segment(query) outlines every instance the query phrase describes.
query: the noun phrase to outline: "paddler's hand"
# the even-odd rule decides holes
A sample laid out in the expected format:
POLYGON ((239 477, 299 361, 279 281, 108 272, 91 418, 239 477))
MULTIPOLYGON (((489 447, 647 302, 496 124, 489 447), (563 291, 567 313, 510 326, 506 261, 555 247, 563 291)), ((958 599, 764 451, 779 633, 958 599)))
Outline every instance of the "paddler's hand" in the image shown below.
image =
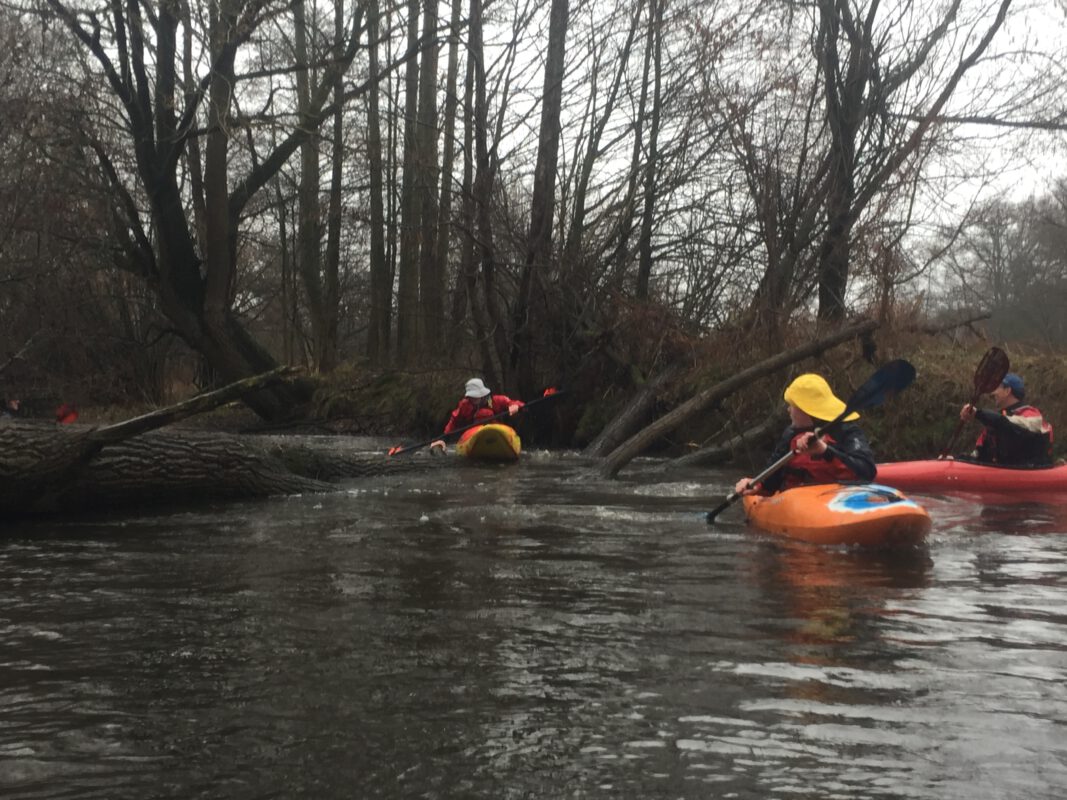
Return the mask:
POLYGON ((442 440, 436 440, 430 443, 430 452, 435 455, 440 454, 444 454, 446 451, 446 443, 442 440))
POLYGON ((798 453, 810 453, 816 455, 820 455, 826 452, 827 448, 827 444, 813 432, 807 432, 799 437, 796 443, 794 452, 798 453))
POLYGON ((739 480, 735 485, 734 490, 734 494, 738 496, 743 496, 757 493, 759 486, 758 484, 754 485, 751 482, 751 478, 746 477, 739 480))
POLYGON ((972 404, 965 404, 962 408, 960 414, 960 419, 965 422, 972 422, 975 418, 977 409, 972 404))
POLYGON ((520 405, 517 403, 513 403, 508 406, 508 411, 510 416, 517 414, 520 409, 520 405))

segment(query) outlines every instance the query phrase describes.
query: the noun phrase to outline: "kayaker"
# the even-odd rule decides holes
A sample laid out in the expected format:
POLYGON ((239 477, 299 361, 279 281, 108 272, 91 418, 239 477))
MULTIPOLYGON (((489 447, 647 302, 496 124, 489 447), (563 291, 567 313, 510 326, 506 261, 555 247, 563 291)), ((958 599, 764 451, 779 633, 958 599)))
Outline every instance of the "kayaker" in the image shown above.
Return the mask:
POLYGON ((737 494, 770 494, 799 485, 873 480, 876 473, 875 458, 867 438, 859 427, 850 423, 860 416, 854 412, 830 432, 817 436, 814 429, 824 426, 844 411, 847 405, 836 397, 825 379, 815 373, 798 376, 784 391, 791 422, 779 440, 767 463, 769 467, 791 451, 797 454, 788 464, 755 486, 750 486, 751 477, 742 478, 734 487, 737 494))
POLYGON ((0 418, 17 418, 20 414, 20 400, 16 398, 10 398, 5 400, 2 407, 0 407, 0 418))
POLYGON ((964 422, 977 421, 985 426, 978 437, 971 457, 977 461, 1015 466, 1046 466, 1052 464, 1053 427, 1036 407, 1024 403, 1026 392, 1023 379, 1017 373, 1007 373, 1002 382, 992 393, 997 410, 978 409, 970 404, 964 404, 959 416, 964 422))
MULTIPOLYGON (((466 382, 464 396, 451 414, 442 436, 446 436, 455 430, 467 426, 480 420, 497 416, 506 412, 510 416, 517 414, 524 404, 522 401, 514 400, 503 394, 493 394, 480 378, 472 378, 466 382)), ((444 451, 446 446, 443 438, 430 443, 431 450, 444 451)))
POLYGON ((77 421, 79 413, 74 403, 63 403, 56 409, 55 416, 57 424, 71 424, 77 421))

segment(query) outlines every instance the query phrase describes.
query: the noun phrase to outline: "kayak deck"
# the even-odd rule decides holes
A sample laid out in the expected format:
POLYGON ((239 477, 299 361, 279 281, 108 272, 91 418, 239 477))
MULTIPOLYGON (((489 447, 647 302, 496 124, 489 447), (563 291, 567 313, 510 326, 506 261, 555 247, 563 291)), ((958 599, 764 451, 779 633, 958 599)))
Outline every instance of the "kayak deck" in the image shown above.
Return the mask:
POLYGON ((752 524, 769 533, 816 544, 851 545, 870 547, 905 547, 920 544, 930 530, 931 520, 925 509, 893 488, 876 484, 823 484, 797 487, 771 496, 748 496, 744 498, 745 511, 752 524))
POLYGON ((501 424, 489 424, 472 428, 464 433, 456 445, 456 450, 459 455, 478 460, 501 461, 517 461, 521 452, 521 439, 512 427, 501 424))

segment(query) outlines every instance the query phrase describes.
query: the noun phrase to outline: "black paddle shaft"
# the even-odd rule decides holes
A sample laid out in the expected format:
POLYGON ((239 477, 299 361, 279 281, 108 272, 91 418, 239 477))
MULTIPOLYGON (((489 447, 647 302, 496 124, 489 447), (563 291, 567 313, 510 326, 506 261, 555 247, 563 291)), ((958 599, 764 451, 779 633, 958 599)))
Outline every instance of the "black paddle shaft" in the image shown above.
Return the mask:
MULTIPOLYGON (((907 360, 899 359, 886 363, 869 378, 851 396, 840 414, 825 425, 815 430, 816 436, 821 436, 856 411, 875 407, 884 403, 888 396, 898 393, 912 383, 916 374, 915 369, 907 360)), ((790 451, 749 481, 749 486, 756 485, 785 466, 796 455, 790 451)), ((706 514, 706 520, 709 524, 713 523, 718 515, 743 495, 732 491, 720 505, 706 514)))

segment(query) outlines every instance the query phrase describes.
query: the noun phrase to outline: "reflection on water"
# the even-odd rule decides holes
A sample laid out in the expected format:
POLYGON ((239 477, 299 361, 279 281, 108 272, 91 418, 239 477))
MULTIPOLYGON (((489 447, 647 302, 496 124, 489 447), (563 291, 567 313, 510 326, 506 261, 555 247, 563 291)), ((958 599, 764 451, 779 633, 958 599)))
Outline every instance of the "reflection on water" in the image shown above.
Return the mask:
POLYGON ((535 454, 517 466, 470 467, 360 482, 332 495, 217 507, 179 514, 28 524, 6 529, 0 553, 0 796, 21 798, 268 797, 622 797, 1059 798, 1067 782, 1066 536, 1019 534, 1054 531, 1056 511, 1012 509, 1010 518, 948 500, 930 504, 936 527, 927 548, 902 555, 817 548, 748 532, 734 508, 710 528, 700 515, 733 484, 730 473, 661 475, 638 465, 616 482, 599 481, 578 458, 535 454))
MULTIPOLYGON (((924 586, 930 564, 929 554, 925 548, 898 552, 847 550, 811 546, 785 541, 764 547, 752 568, 752 580, 760 584, 765 597, 777 604, 775 619, 786 620, 793 627, 788 637, 799 645, 856 642, 863 638, 865 620, 881 611, 871 606, 870 597, 883 588, 914 589, 924 586)), ((797 660, 814 663, 821 659, 817 648, 806 656, 800 648, 797 660)))
POLYGON ((1067 534, 1067 504, 1028 501, 1009 503, 996 503, 984 502, 979 498, 948 498, 935 496, 919 498, 940 523, 939 528, 957 533, 989 533, 1010 535, 1067 534))

